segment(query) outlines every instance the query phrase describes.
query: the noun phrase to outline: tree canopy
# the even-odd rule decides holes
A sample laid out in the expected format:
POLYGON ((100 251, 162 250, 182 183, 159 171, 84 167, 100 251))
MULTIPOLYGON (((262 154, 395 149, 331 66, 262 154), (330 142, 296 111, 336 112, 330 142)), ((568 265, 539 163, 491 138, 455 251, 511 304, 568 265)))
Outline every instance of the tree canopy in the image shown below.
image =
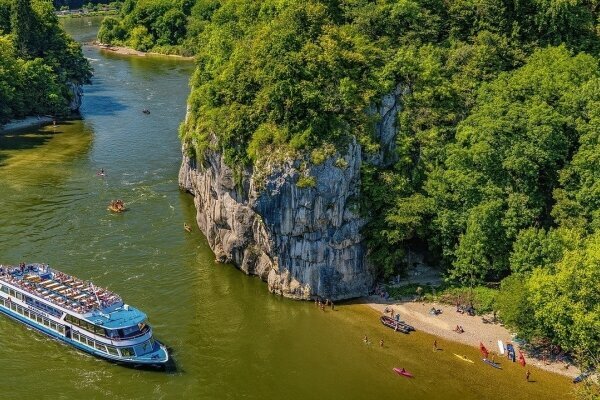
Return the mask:
POLYGON ((80 84, 88 82, 91 76, 91 68, 88 62, 83 56, 80 46, 62 30, 55 15, 51 2, 42 0, 0 0, 0 123, 12 118, 35 114, 50 114, 55 115, 67 112, 71 94, 68 87, 70 83, 80 84))

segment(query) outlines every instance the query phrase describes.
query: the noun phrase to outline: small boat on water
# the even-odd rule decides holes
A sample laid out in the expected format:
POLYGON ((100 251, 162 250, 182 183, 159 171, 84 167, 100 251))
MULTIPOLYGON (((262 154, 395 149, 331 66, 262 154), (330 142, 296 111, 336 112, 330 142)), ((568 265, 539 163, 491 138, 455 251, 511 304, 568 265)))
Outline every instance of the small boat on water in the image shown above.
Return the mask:
POLYGON ((395 330, 396 331, 407 334, 411 332, 409 331, 414 331, 414 327, 405 323, 401 321, 397 321, 387 316, 381 316, 380 319, 383 325, 395 330))
POLYGON ((126 209, 124 203, 122 200, 114 200, 109 204, 108 209, 109 211, 117 213, 120 213, 127 210, 126 209))
POLYGON ((483 362, 497 369, 502 369, 500 365, 500 364, 497 363, 486 358, 482 358, 483 362))
POLYGON ((465 356, 459 355, 455 353, 453 353, 456 357, 462 360, 470 363, 474 363, 475 362, 465 356))
POLYGON ((147 316, 141 311, 127 304, 115 293, 42 264, 22 264, 18 267, 0 265, 0 313, 5 315, 54 339, 65 343, 85 352, 106 360, 129 366, 165 369, 172 364, 166 347, 153 338, 153 331, 147 321, 147 316))
POLYGON ((397 374, 408 378, 412 378, 415 376, 403 368, 402 369, 398 368, 393 368, 393 371, 397 373, 397 374))
POLYGON ((193 230, 192 229, 191 226, 186 223, 184 223, 184 230, 189 233, 193 230))

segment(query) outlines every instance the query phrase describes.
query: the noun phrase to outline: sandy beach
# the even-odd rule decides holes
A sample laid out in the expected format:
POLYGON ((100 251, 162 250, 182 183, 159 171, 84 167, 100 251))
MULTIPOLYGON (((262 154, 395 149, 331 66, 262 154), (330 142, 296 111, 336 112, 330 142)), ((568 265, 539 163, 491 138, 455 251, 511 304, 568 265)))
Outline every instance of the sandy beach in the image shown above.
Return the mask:
POLYGON ((95 47, 100 49, 106 51, 117 54, 132 56, 146 57, 147 56, 158 56, 175 58, 183 60, 194 60, 194 57, 177 55, 169 54, 165 54, 153 52, 144 52, 129 48, 126 47, 109 45, 96 42, 91 42, 84 45, 88 46, 95 47))
POLYGON ((49 116, 30 116, 25 118, 16 120, 12 120, 4 125, 0 125, 0 134, 6 133, 8 132, 22 130, 36 127, 51 124, 53 120, 53 118, 49 116))
POLYGON ((454 341, 479 348, 479 343, 483 343, 490 352, 496 353, 496 358, 500 357, 497 341, 502 340, 504 344, 511 343, 524 353, 527 363, 548 371, 571 377, 579 376, 580 372, 574 365, 568 365, 563 362, 547 362, 534 358, 512 341, 514 336, 508 329, 498 323, 484 322, 484 318, 490 322, 492 316, 470 316, 466 314, 457 313, 455 307, 437 303, 427 303, 407 301, 387 301, 376 295, 363 298, 365 304, 383 314, 386 307, 392 308, 394 313, 399 313, 402 320, 419 330, 437 336, 442 340, 454 341), (438 315, 432 315, 428 313, 432 307, 443 311, 438 315), (465 333, 457 333, 452 330, 458 325, 463 327, 465 333))

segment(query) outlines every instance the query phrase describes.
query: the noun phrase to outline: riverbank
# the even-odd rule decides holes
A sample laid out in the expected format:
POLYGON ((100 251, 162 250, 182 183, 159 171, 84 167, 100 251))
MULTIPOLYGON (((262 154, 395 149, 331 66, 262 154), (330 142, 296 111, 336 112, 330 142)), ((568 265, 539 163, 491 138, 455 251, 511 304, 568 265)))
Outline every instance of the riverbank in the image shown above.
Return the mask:
POLYGON ((4 125, 0 125, 0 135, 5 133, 33 128, 44 126, 52 123, 54 119, 50 116, 30 116, 22 119, 14 120, 10 121, 4 125))
POLYGON ((168 57, 191 61, 194 60, 194 57, 188 56, 184 56, 172 54, 166 54, 154 52, 144 52, 140 51, 130 48, 122 46, 117 46, 100 43, 94 41, 94 42, 85 43, 84 46, 88 46, 97 48, 103 51, 109 52, 122 55, 135 56, 142 57, 153 56, 157 56, 168 57))
MULTIPOLYGON (((491 316, 473 316, 457 313, 454 307, 443 304, 406 301, 387 301, 376 295, 361 299, 367 306, 383 314, 386 307, 392 308, 394 313, 399 313, 402 320, 419 330, 436 336, 441 339, 478 347, 480 342, 484 344, 488 350, 497 354, 499 349, 496 341, 502 340, 504 344, 511 343, 519 350, 519 345, 513 342, 514 335, 502 325, 497 323, 491 323, 491 316), (428 312, 432 307, 443 311, 438 315, 432 315, 428 312), (464 333, 455 333, 454 328, 458 325, 463 327, 464 333)), ((541 369, 573 378, 581 373, 575 366, 559 361, 550 362, 535 358, 524 350, 520 349, 525 355, 527 363, 541 369)), ((497 358, 502 356, 496 355, 497 358)))

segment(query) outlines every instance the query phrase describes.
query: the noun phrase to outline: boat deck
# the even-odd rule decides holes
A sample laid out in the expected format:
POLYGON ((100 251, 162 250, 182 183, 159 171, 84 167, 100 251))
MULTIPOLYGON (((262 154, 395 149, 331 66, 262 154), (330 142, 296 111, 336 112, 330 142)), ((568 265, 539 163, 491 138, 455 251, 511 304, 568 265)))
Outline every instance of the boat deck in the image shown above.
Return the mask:
POLYGON ((87 282, 74 277, 52 269, 48 265, 30 264, 23 267, 5 266, 0 265, 0 280, 11 284, 38 298, 42 298, 51 303, 80 314, 85 314, 95 310, 106 312, 123 304, 122 298, 106 289, 94 286, 91 282, 87 282))

